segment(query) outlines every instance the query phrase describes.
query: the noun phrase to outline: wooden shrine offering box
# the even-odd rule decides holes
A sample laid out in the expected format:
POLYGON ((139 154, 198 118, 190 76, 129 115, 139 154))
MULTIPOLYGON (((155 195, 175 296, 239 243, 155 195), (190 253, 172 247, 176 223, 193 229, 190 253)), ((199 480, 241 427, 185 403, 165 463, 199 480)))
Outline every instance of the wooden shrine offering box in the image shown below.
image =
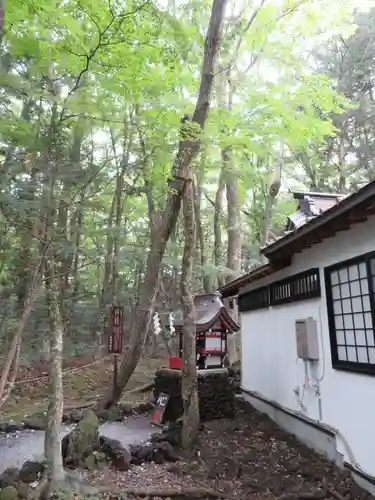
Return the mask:
MULTIPOLYGON (((232 318, 222 302, 219 294, 213 293, 195 296, 196 318, 196 356, 197 368, 201 370, 222 368, 227 354, 227 336, 239 331, 239 326, 232 318)), ((184 320, 177 320, 174 325, 176 333, 179 338, 179 357, 169 358, 169 368, 182 370, 183 321, 184 320)))

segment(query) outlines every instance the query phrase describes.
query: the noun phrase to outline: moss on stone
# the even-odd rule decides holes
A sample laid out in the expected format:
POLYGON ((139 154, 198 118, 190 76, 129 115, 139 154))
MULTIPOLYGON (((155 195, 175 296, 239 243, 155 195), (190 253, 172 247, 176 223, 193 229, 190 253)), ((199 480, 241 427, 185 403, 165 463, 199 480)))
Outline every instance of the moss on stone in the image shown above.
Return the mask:
POLYGON ((63 454, 65 463, 76 465, 84 465, 85 458, 100 448, 99 439, 99 421, 93 410, 87 410, 76 428, 69 434, 63 438, 63 454))
POLYGON ((47 417, 46 412, 40 411, 32 414, 24 419, 24 423, 26 427, 31 429, 38 430, 45 430, 47 426, 47 417))
POLYGON ((88 456, 87 456, 84 461, 84 466, 87 470, 92 471, 96 469, 96 460, 94 455, 92 454, 88 456))
POLYGON ((0 491, 0 500, 17 500, 18 496, 18 494, 17 489, 13 486, 7 486, 7 487, 1 490, 0 491))

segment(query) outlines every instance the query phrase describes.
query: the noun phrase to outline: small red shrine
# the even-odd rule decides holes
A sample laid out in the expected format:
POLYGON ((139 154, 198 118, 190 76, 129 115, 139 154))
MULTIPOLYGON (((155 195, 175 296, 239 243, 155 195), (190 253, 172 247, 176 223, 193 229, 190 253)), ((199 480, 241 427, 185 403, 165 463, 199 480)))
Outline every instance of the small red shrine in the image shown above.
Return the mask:
MULTIPOLYGON (((219 294, 213 293, 208 294, 198 295, 194 297, 196 312, 196 345, 197 369, 201 370, 208 369, 220 368, 224 367, 224 361, 227 356, 227 336, 239 330, 239 325, 232 318, 222 302, 219 294)), ((179 338, 179 357, 174 358, 170 358, 170 368, 177 369, 182 369, 183 325, 183 320, 175 320, 174 325, 175 331, 179 338)))

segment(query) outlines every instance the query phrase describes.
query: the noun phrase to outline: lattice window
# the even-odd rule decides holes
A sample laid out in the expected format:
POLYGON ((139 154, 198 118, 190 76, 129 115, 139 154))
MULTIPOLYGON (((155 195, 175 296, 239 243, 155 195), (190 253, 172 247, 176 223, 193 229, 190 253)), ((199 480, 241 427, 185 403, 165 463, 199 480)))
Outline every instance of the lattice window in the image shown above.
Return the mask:
POLYGON ((250 311, 267 307, 270 305, 269 294, 269 287, 265 286, 246 293, 239 296, 239 308, 241 312, 250 311))
POLYGON ((263 308, 300 300, 304 300, 320 296, 321 292, 318 267, 273 283, 267 286, 262 287, 240 295, 239 300, 239 307, 241 312, 250 311, 263 308))
POLYGON ((314 268, 304 272, 274 283, 270 285, 270 301, 271 305, 275 305, 318 297, 321 295, 319 275, 319 268, 314 268))
POLYGON ((332 361, 334 367, 375 372, 374 302, 375 268, 375 258, 372 254, 326 269, 327 302, 330 330, 332 361))

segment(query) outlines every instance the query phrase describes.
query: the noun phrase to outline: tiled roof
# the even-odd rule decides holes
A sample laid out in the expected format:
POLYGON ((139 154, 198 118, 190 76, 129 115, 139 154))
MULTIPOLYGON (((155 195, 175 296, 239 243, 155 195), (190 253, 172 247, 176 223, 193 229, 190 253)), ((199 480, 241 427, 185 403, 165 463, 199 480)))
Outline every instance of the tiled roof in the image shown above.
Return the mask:
POLYGON ((346 196, 328 193, 313 193, 293 192, 294 198, 299 200, 297 211, 288 218, 288 224, 283 235, 276 238, 268 243, 262 250, 269 263, 221 287, 220 291, 223 297, 234 296, 245 284, 258 280, 267 274, 271 274, 281 268, 290 265, 291 259, 293 255, 325 239, 333 236, 339 231, 348 229, 354 224, 365 221, 371 215, 375 214, 375 181, 372 181, 351 195, 346 196))

